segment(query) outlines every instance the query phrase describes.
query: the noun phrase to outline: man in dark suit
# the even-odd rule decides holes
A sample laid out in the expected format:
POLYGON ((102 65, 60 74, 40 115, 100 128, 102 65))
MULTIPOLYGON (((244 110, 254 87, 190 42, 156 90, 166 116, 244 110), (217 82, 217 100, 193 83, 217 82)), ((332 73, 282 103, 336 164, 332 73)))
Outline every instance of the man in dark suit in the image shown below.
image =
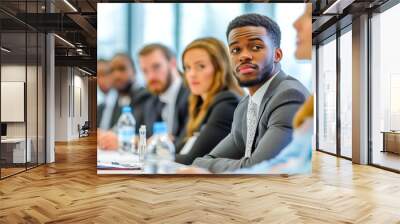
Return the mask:
POLYGON ((148 90, 154 95, 146 102, 145 109, 146 113, 141 122, 147 126, 147 136, 151 136, 152 132, 153 124, 158 121, 164 121, 167 125, 169 134, 175 138, 184 130, 188 114, 188 100, 189 92, 185 85, 182 77, 178 70, 176 58, 173 52, 167 47, 161 44, 149 44, 142 48, 139 53, 140 66, 143 72, 147 85, 148 90))
POLYGON ((231 133, 223 140, 207 155, 194 161, 193 165, 203 168, 216 173, 235 170, 241 168, 250 166, 275 157, 291 140, 293 130, 292 121, 296 112, 303 103, 309 94, 305 87, 297 80, 285 74, 281 69, 280 62, 283 55, 280 46, 280 27, 268 17, 257 14, 246 14, 236 18, 228 25, 227 35, 231 58, 239 83, 243 86, 248 88, 250 95, 245 97, 239 104, 235 111, 233 121, 231 133))
MULTIPOLYGON (((104 104, 109 94, 112 87, 113 82, 112 77, 110 73, 110 62, 103 59, 101 59, 97 61, 97 105, 99 105, 104 104)), ((100 125, 98 119, 98 126, 100 125)))
MULTIPOLYGON (((145 88, 136 84, 135 67, 133 61, 128 55, 120 53, 114 56, 110 64, 110 70, 113 80, 113 86, 117 92, 117 93, 112 102, 106 102, 98 106, 98 121, 100 129, 103 130, 115 129, 119 118, 121 114, 122 107, 129 105, 133 110, 133 114, 136 120, 136 132, 138 132, 140 125, 140 121, 144 115, 144 104, 151 96, 149 92, 147 92, 145 88)), ((115 133, 110 131, 99 133, 98 140, 100 146, 105 149, 116 148, 117 146, 117 137, 115 133)))

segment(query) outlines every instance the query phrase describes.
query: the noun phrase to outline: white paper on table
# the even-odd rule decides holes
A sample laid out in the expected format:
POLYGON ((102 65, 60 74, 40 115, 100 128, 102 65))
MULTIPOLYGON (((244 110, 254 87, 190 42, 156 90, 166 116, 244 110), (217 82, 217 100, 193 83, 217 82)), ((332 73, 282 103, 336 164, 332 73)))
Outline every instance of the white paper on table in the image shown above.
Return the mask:
POLYGON ((184 155, 188 153, 189 153, 189 152, 193 146, 195 142, 197 139, 199 133, 197 132, 195 133, 194 134, 194 135, 187 140, 184 146, 180 152, 179 154, 184 155))
POLYGON ((98 165, 103 165, 108 164, 106 165, 112 164, 116 166, 114 167, 127 166, 131 167, 140 166, 139 159, 136 155, 128 153, 121 153, 117 151, 116 151, 97 150, 97 161, 98 165))

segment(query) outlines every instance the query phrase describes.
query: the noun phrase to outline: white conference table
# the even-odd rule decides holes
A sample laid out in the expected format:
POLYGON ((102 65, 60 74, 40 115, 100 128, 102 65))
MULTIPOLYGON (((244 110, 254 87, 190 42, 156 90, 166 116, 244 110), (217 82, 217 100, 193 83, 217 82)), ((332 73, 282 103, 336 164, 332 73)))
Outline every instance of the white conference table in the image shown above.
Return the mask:
POLYGON ((30 138, 24 139, 26 138, 13 138, 9 137, 3 138, 2 136, 1 143, 2 144, 7 144, 15 145, 13 148, 13 158, 12 162, 15 163, 20 163, 31 162, 31 150, 32 142, 30 138), (27 141, 27 147, 25 152, 25 145, 27 141))
POLYGON ((170 173, 145 173, 143 170, 143 165, 139 161, 138 156, 133 154, 127 153, 121 153, 118 151, 114 151, 97 149, 97 174, 174 174, 177 169, 181 168, 186 167, 185 165, 173 162, 171 162, 170 166, 174 171, 170 173))

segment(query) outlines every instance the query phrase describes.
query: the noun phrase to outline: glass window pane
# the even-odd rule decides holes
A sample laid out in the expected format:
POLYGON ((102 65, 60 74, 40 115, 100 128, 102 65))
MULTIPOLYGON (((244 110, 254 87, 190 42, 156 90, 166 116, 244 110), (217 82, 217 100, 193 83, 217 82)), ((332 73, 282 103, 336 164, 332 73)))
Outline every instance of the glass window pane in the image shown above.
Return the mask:
MULTIPOLYGON (((282 33, 281 46, 284 52, 282 64, 285 72, 300 80, 311 91, 311 67, 309 62, 300 63, 294 58, 295 44, 295 30, 292 23, 298 18, 303 11, 298 8, 304 8, 304 4, 251 4, 235 3, 225 4, 215 3, 199 4, 195 3, 185 4, 170 3, 154 4, 126 4, 122 3, 116 4, 100 3, 98 7, 98 58, 110 59, 115 53, 120 52, 130 53, 135 63, 138 64, 137 52, 146 44, 154 42, 162 43, 168 46, 176 52, 179 67, 181 67, 180 56, 185 47, 192 41, 198 38, 210 36, 215 37, 226 43, 226 29, 228 25, 235 17, 244 13, 251 13, 255 12, 264 14, 279 22, 282 33), (119 24, 118 28, 115 24, 119 24)), ((139 84, 143 84, 143 81, 140 69, 137 69, 138 79, 139 84)))
POLYGON ((340 149, 343 156, 351 158, 352 156, 352 32, 350 31, 343 34, 340 38, 340 96, 340 106, 341 134, 341 145, 340 149))
MULTIPOLYGON (((2 137, 0 147, 0 164, 1 178, 23 171, 27 168, 35 167, 39 163, 44 163, 45 157, 45 149, 44 145, 45 131, 45 80, 44 76, 45 54, 45 35, 17 20, 1 12, 0 16, 3 22, 0 25, 0 44, 2 48, 0 64, 1 70, 1 129, 2 137)), ((39 13, 44 13, 45 0, 37 1, 1 1, 0 6, 10 9, 10 12, 14 12, 19 16, 32 16, 32 20, 39 18, 32 14, 39 13)))
POLYGON ((127 30, 126 28, 128 23, 127 16, 128 4, 103 3, 98 5, 98 17, 97 34, 98 58, 102 58, 109 59, 116 53, 121 52, 127 52, 127 30))
POLYGON ((182 14, 180 19, 181 21, 181 31, 180 42, 183 48, 195 39, 206 35, 215 37, 226 43, 226 28, 231 20, 244 12, 244 4, 182 4, 182 14), (223 14, 219 13, 223 10, 223 14), (196 22, 196 26, 192 25, 196 22))
POLYGON ((146 21, 146 25, 143 28, 143 38, 144 42, 142 44, 154 43, 155 42, 165 44, 165 45, 174 49, 175 42, 174 41, 174 35, 173 35, 175 28, 175 21, 174 14, 175 4, 167 3, 169 4, 144 4, 143 9, 144 7, 144 15, 143 20, 146 21), (160 34, 170 34, 168 35, 163 35, 161 38, 160 34))
POLYGON ((24 102, 26 86, 26 34, 24 30, 23 32, 9 32, 1 34, 1 47, 8 50, 1 50, 1 107, 1 122, 3 131, 2 135, 1 144, 2 178, 25 170, 25 164, 27 160, 30 161, 30 150, 26 151, 26 137, 25 108, 24 102))
POLYGON ((319 46, 318 51, 318 62, 319 66, 318 71, 318 113, 319 117, 318 130, 318 146, 320 150, 326 151, 332 153, 336 153, 336 40, 332 40, 324 45, 319 46))
POLYGON ((399 108, 400 82, 400 64, 398 61, 398 52, 400 52, 400 45, 397 43, 400 37, 400 33, 392 27, 397 27, 400 20, 400 4, 399 4, 382 13, 374 15, 371 20, 372 32, 372 55, 371 53, 372 64, 371 93, 372 91, 371 109, 372 123, 371 127, 372 139, 372 163, 393 169, 400 170, 400 112, 399 108))

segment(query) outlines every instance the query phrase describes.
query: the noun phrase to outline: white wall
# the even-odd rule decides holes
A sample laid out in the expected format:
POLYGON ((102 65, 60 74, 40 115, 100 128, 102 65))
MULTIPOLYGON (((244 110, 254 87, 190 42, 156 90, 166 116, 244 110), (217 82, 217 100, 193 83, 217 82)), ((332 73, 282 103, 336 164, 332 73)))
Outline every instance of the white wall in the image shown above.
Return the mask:
MULTIPOLYGON (((25 77, 26 73, 26 69, 25 65, 2 65, 1 68, 1 81, 11 81, 26 82, 25 77)), ((7 122, 7 137, 25 137, 25 122, 7 122)), ((35 69, 31 66, 28 66, 28 74, 31 70, 35 69)), ((7 110, 7 108, 1 108, 1 110, 7 110)), ((27 95, 33 95, 28 93, 27 95)))
POLYGON ((68 141, 76 139, 79 137, 78 128, 78 124, 83 125, 88 119, 88 78, 82 75, 84 74, 75 68, 69 67, 56 67, 56 80, 55 87, 56 85, 55 98, 55 116, 56 124, 55 141, 68 141))
POLYGON ((78 136, 78 132, 77 128, 76 128, 78 124, 83 125, 85 121, 88 121, 88 79, 87 77, 83 77, 79 75, 75 75, 74 78, 74 86, 75 86, 74 90, 75 108, 74 106, 75 114, 72 125, 72 127, 74 127, 72 131, 74 136, 78 136))
POLYGON ((56 67, 55 70, 55 114, 54 112, 55 120, 55 141, 68 141, 68 115, 69 117, 68 110, 68 102, 69 98, 68 93, 69 78, 68 73, 68 67, 56 67))

